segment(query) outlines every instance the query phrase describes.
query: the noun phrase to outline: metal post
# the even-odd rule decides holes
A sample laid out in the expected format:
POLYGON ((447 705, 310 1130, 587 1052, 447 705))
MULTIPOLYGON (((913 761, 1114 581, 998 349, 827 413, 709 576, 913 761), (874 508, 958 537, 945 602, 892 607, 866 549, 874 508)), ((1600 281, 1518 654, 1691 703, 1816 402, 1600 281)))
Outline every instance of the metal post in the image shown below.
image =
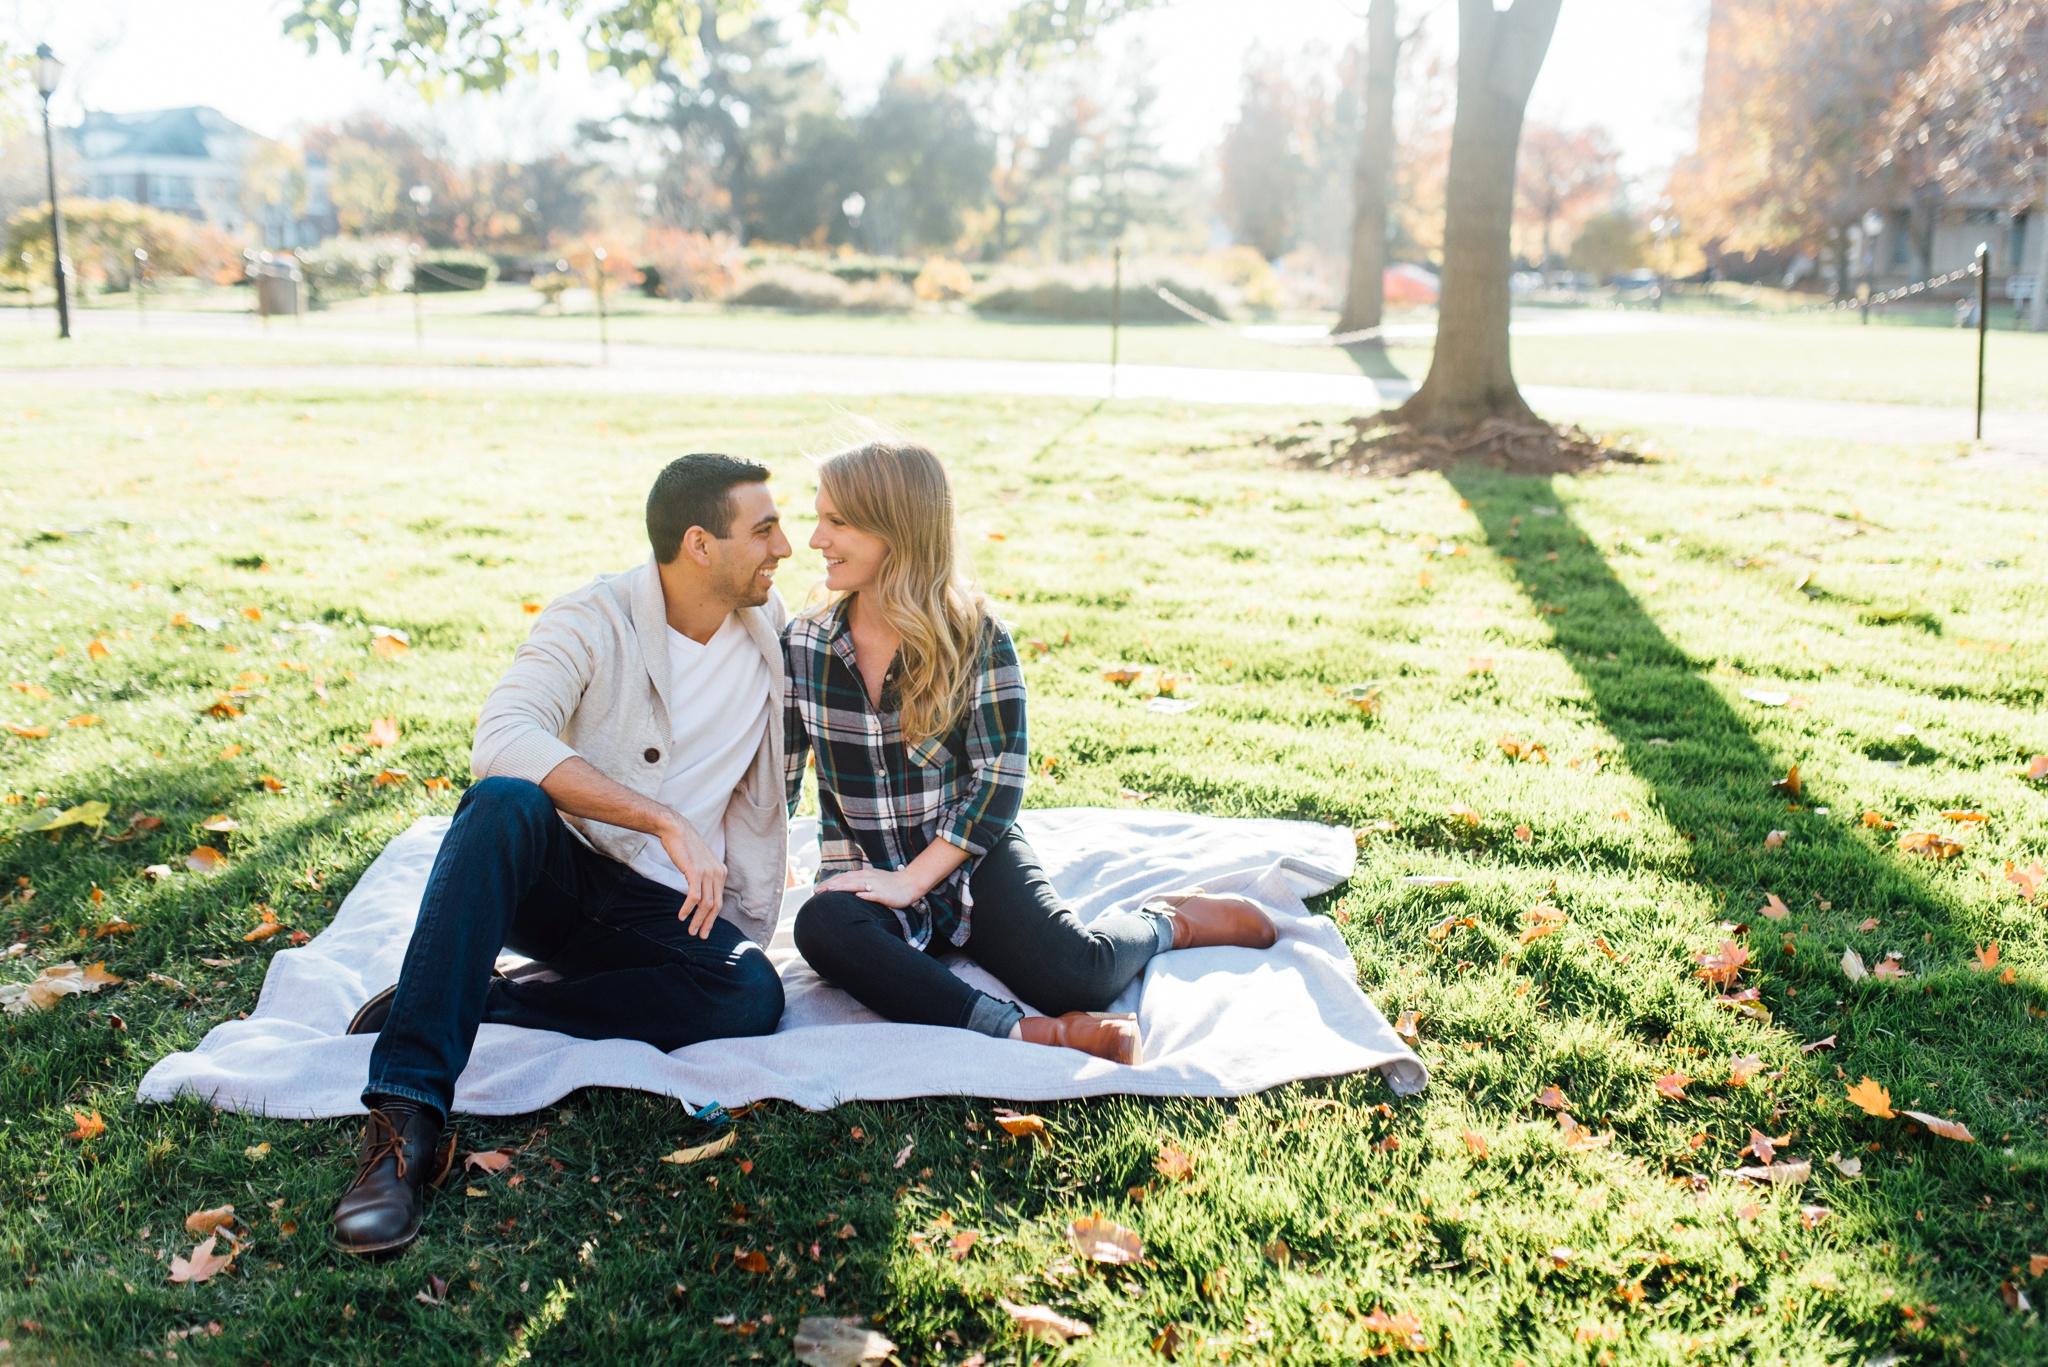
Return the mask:
POLYGON ((423 347, 423 323, 421 293, 421 284, 422 254, 419 245, 413 244, 410 249, 412 260, 412 271, 411 288, 414 300, 413 310, 415 322, 416 346, 423 347))
POLYGON ((1113 282, 1111 306, 1112 336, 1110 386, 1110 397, 1116 397, 1117 373, 1120 355, 1121 295, 1121 270, 1123 251, 1120 243, 1113 249, 1113 282))
POLYGON ((1975 440, 1982 441, 1986 380, 1986 345, 1988 329, 1989 274, 1988 269, 1988 244, 1980 243, 1975 251, 1975 267, 1977 275, 1978 313, 1978 328, 1977 382, 1975 413, 1975 440))
POLYGON ((54 275, 60 339, 69 339, 71 335, 65 262, 63 224, 54 169, 54 149, 48 92, 41 95, 45 137, 47 184, 52 217, 52 236, 54 275))
POLYGON ((135 271, 132 286, 134 291, 138 317, 138 329, 147 325, 144 309, 144 280, 149 256, 145 249, 139 247, 134 249, 135 271))
POLYGON ((601 246, 594 248, 594 283, 600 328, 601 364, 608 365, 608 324, 605 294, 605 268, 607 257, 606 249, 601 246))

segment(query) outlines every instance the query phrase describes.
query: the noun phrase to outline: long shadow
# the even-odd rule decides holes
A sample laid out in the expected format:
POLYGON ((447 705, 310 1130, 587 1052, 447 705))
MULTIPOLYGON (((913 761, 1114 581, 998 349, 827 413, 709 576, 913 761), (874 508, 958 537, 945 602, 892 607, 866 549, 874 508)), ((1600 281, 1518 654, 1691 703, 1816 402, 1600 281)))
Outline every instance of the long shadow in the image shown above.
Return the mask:
POLYGON ((1836 1066, 1852 1081, 1866 1074, 1891 1083, 1894 1094, 1963 1120, 1985 1143, 1967 1145, 1907 1136, 1903 1121, 1867 1120, 1844 1103, 1820 1110, 1797 1141, 1821 1158, 1832 1145, 1849 1154, 1879 1141, 1887 1150, 1858 1190, 1883 1227, 1903 1276, 1940 1277, 1943 1300, 1973 1301, 1980 1318, 2002 1319, 1994 1289, 2041 1224, 2031 1210, 2048 1198, 2048 1147, 2041 1144, 2038 1093, 2048 1092, 2048 1053, 2028 1012, 2048 1005, 2039 991, 1963 969, 1972 945, 1960 903, 1852 822, 1863 806, 1809 773, 1805 801, 1834 805, 1832 817, 1799 808, 1771 786, 1799 756, 1772 753, 1701 672, 1714 662, 1693 659, 1660 629, 1568 512, 1568 491, 1550 478, 1511 477, 1468 466, 1449 475, 1588 692, 1599 722, 1620 744, 1627 766, 1692 849, 1674 874, 1718 894, 1730 919, 1744 923, 1763 1001, 1787 1031, 1806 1042, 1835 1034, 1838 1047, 1809 1057, 1822 1096, 1842 1097, 1836 1066), (1845 946, 1906 949, 1917 977, 1904 982, 1847 982, 1838 965, 1845 946), (1776 924, 1755 913, 1769 890, 1793 906, 1796 915, 1776 924), (1764 838, 1775 828, 1790 832, 1784 847, 1766 852, 1764 838), (1865 916, 1881 918, 1878 936, 1856 933, 1865 916), (1917 1273, 1904 1272, 1912 1249, 1923 1250, 1917 1273))
POLYGON ((1343 351, 1362 374, 1377 381, 1387 381, 1410 385, 1417 383, 1393 362, 1384 344, 1375 342, 1344 347, 1343 351))

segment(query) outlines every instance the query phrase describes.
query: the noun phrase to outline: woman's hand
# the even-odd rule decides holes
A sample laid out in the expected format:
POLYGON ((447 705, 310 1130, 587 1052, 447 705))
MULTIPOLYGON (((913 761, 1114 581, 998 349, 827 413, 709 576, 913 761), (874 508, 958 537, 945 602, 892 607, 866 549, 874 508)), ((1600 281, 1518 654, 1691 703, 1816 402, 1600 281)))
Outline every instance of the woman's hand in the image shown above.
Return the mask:
POLYGON ((913 905, 930 890, 908 872, 865 868, 838 874, 818 885, 818 892, 836 891, 851 892, 867 900, 898 909, 913 905))

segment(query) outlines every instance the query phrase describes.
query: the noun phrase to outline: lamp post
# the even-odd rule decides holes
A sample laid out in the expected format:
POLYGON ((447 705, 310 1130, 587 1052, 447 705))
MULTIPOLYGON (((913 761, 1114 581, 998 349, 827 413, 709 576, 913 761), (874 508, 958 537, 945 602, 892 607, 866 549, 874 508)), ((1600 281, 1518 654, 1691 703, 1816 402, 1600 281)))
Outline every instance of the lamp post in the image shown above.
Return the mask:
POLYGON ((608 364, 608 329, 605 294, 607 250, 602 246, 596 246, 593 251, 594 288, 600 328, 601 364, 608 364))
POLYGON ((432 191, 426 184, 416 184, 408 190, 408 197, 416 211, 416 229, 421 240, 411 246, 412 266, 412 290, 414 298, 416 345, 423 345, 423 328, 421 272, 423 268, 424 216, 431 203, 432 191))
POLYGON ((139 328, 146 325, 143 293, 149 257, 146 249, 137 246, 133 253, 135 264, 132 286, 136 302, 139 328))
POLYGON ((70 339, 70 330, 62 219, 54 167, 54 143, 51 124, 50 100, 62 77, 64 67, 46 42, 36 49, 36 87, 41 98, 45 138, 47 181, 52 220, 53 265, 60 339, 70 339))
POLYGON ((1861 221, 1862 235, 1862 249, 1864 253, 1865 303, 1862 313, 1862 323, 1868 325, 1872 308, 1870 300, 1875 294, 1875 271, 1876 243, 1885 223, 1877 210, 1873 209, 1866 212, 1861 221))
POLYGON ((848 223, 851 234, 857 241, 859 233, 859 225, 866 206, 865 196, 856 190, 845 196, 841 203, 841 210, 848 223))

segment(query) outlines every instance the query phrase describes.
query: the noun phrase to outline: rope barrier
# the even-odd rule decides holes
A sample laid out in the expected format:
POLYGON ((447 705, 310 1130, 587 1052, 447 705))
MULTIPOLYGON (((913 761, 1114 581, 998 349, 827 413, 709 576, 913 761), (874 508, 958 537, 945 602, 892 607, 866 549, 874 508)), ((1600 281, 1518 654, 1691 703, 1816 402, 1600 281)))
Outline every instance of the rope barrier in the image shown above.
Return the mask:
POLYGON ((1300 339, 1287 339, 1252 337, 1227 321, 1210 314, 1161 286, 1155 284, 1148 287, 1167 304, 1199 322, 1243 338, 1279 346, 1329 347, 1350 345, 1381 338, 1383 328, 1377 327, 1328 336, 1300 339))
POLYGON ((1910 285, 1870 296, 1867 300, 1851 298, 1836 301, 1826 304, 1808 306, 1796 311, 1802 313, 1823 313, 1864 308, 1900 300, 1929 289, 1937 288, 1967 277, 1974 277, 1978 272, 1978 266, 1972 265, 1910 285))

